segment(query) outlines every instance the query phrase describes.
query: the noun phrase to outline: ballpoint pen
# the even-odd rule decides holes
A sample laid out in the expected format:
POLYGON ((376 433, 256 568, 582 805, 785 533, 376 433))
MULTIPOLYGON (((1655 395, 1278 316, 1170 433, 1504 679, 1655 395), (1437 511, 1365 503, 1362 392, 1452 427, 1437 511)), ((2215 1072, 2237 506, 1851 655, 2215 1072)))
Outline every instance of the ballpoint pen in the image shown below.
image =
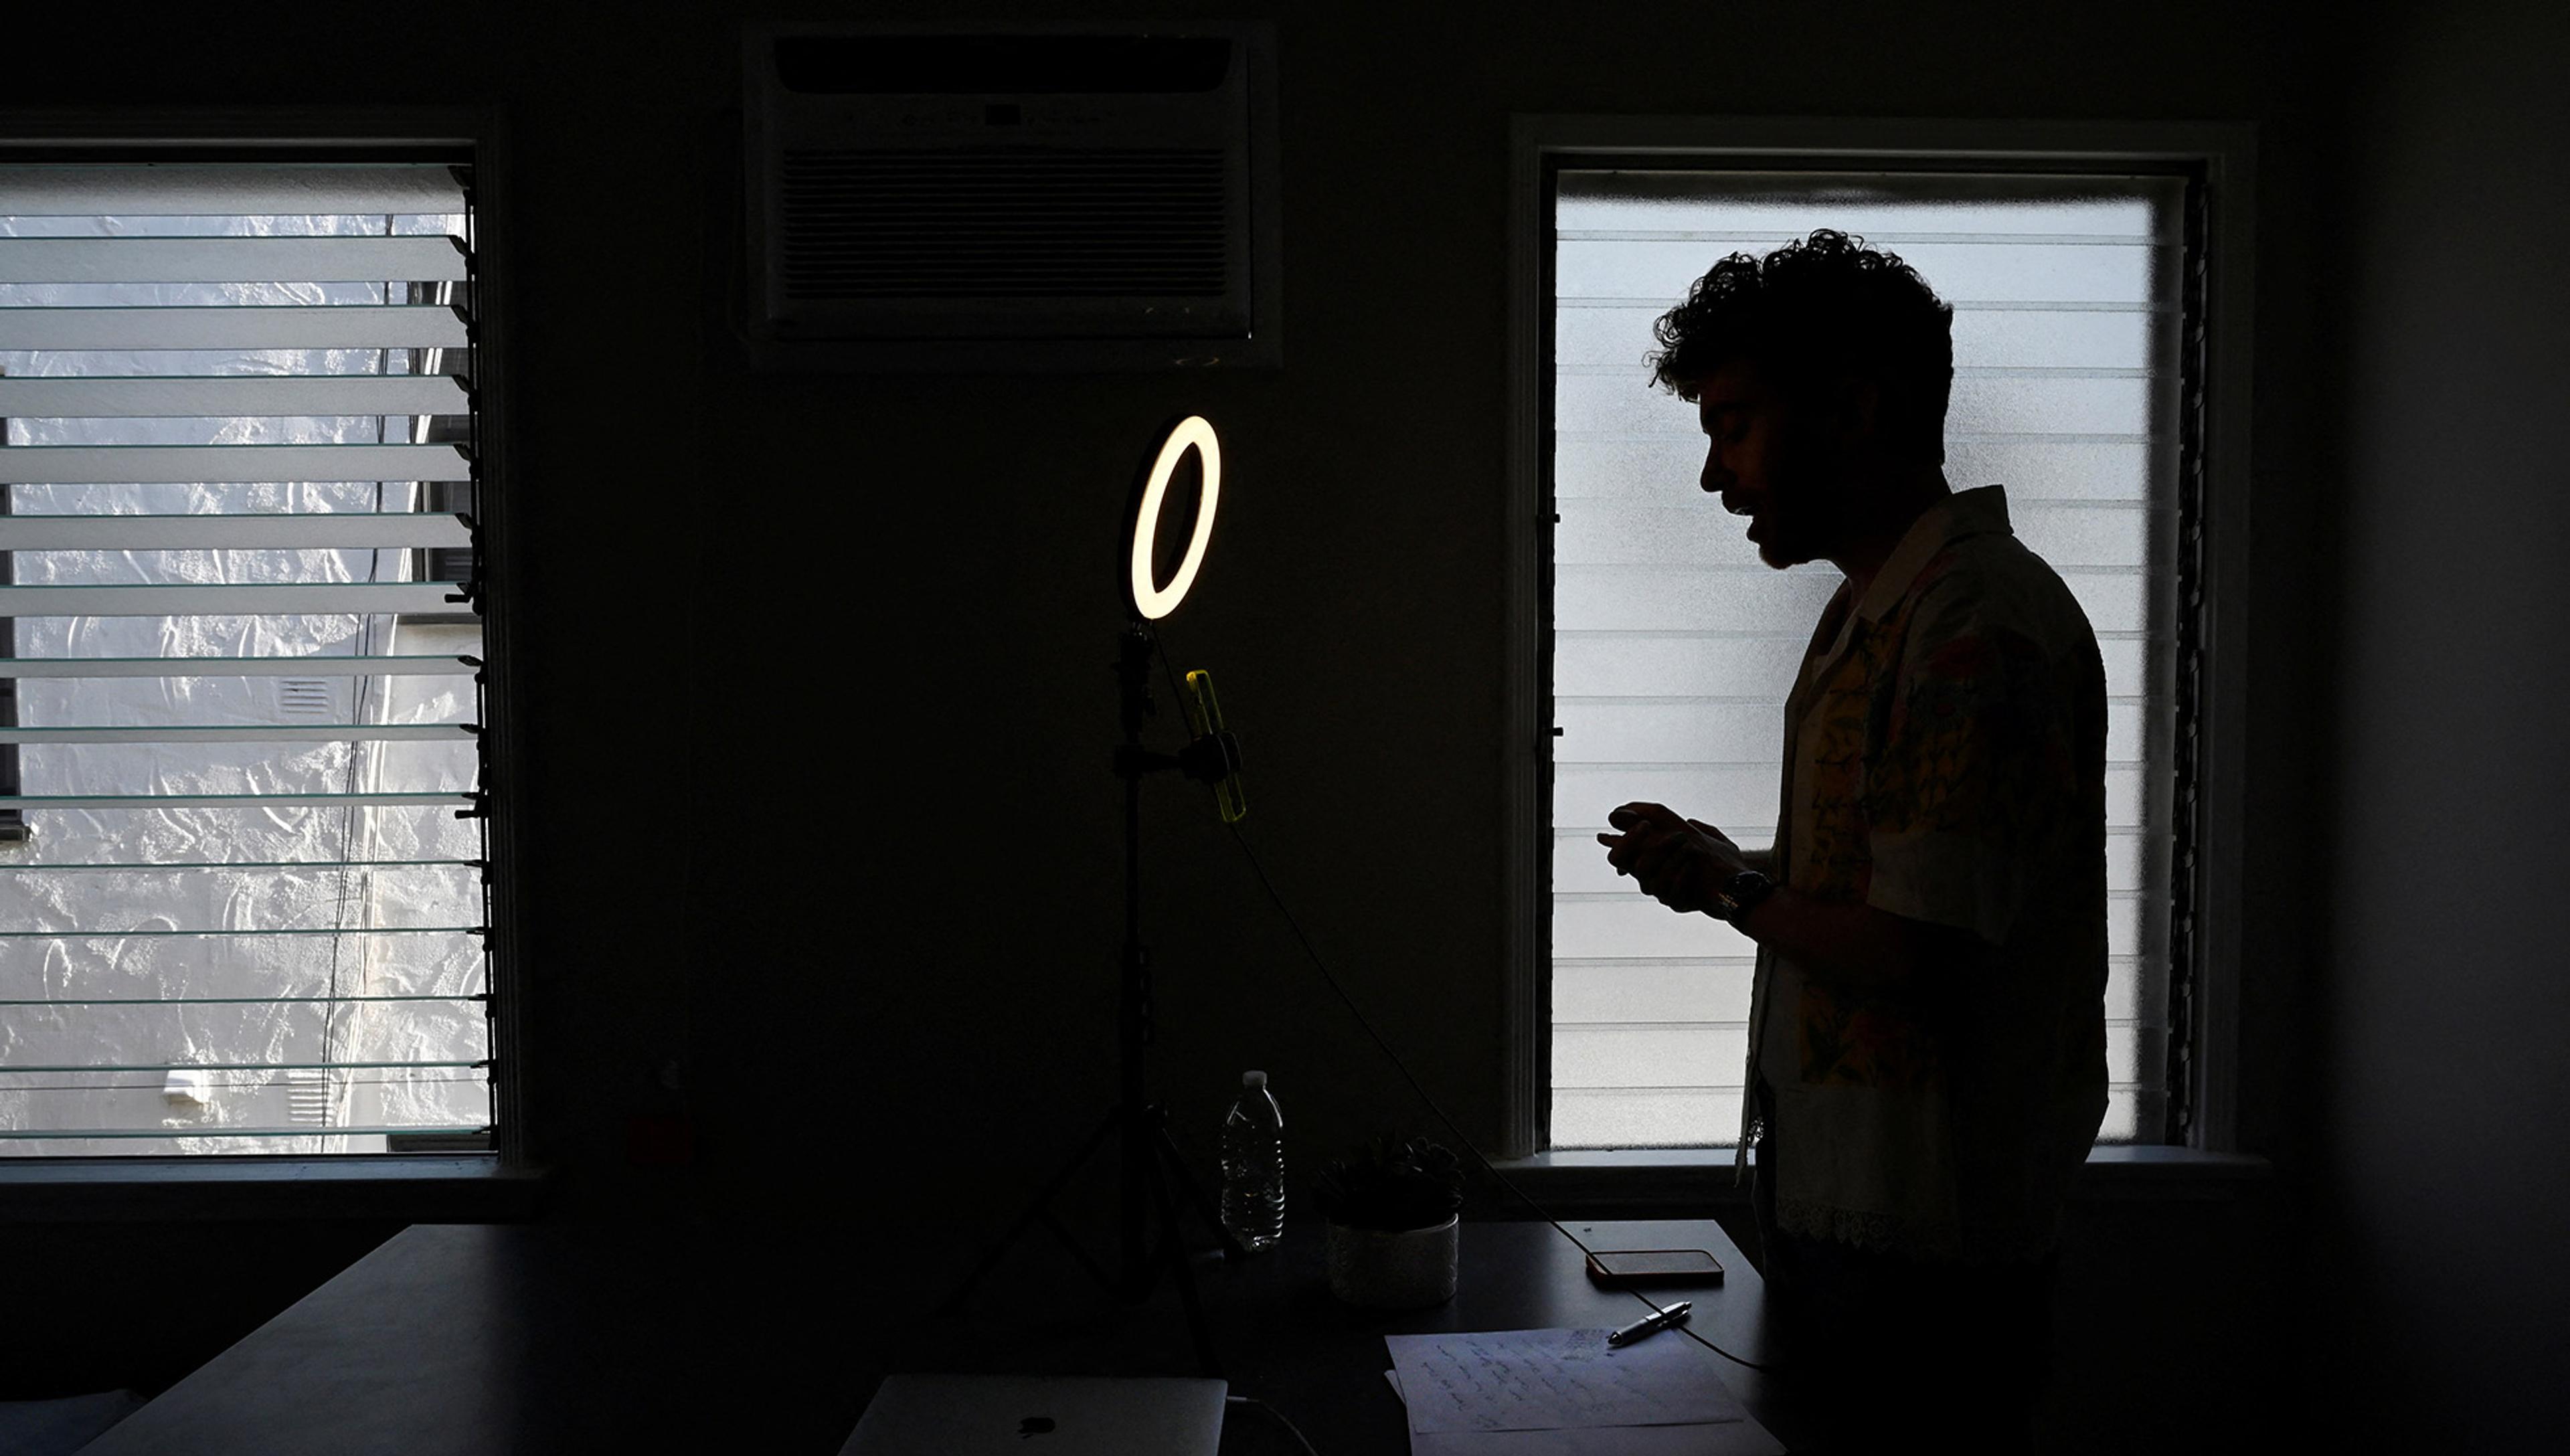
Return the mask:
POLYGON ((1607 1343, 1612 1347, 1619 1347, 1636 1341, 1658 1331, 1686 1321, 1691 1309, 1691 1301, 1678 1301, 1659 1311, 1609 1333, 1607 1343))

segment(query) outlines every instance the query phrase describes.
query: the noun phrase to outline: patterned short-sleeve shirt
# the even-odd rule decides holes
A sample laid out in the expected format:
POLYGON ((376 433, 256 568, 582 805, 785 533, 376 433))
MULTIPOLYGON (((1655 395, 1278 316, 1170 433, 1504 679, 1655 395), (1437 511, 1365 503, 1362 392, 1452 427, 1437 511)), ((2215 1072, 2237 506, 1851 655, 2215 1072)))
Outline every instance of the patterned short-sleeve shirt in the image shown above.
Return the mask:
POLYGON ((1761 947, 1752 999, 1749 1086, 1765 1085, 1785 1157, 1775 1207, 1786 1231, 1928 1257, 2013 1258, 2050 1247, 2067 1184, 2094 1138, 2105 1106, 2104 681, 2099 651, 2084 614, 2060 577, 2011 534, 2001 487, 1960 492, 1922 515, 1859 600, 1844 586, 1824 613, 1787 706, 1785 775, 1775 859, 1779 882, 1816 901, 1859 904, 1965 932, 1963 960, 1902 994, 1859 994, 1815 982, 1788 958, 1761 947))

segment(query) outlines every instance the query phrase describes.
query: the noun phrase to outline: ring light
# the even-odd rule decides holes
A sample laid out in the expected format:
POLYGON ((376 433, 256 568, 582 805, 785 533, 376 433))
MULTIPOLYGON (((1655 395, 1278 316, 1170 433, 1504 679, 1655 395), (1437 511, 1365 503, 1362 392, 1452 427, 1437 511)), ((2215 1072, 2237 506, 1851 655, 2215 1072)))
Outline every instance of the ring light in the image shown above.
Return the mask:
POLYGON ((1153 464, 1135 517, 1130 561, 1130 590, 1133 603, 1143 618, 1155 620, 1168 615, 1184 598, 1198 572, 1207 547, 1218 501, 1220 478, 1220 449, 1212 426, 1202 416, 1190 416, 1175 425, 1163 442, 1153 464), (1192 537, 1177 570, 1165 588, 1154 581, 1153 560, 1157 523, 1169 482, 1180 460, 1191 447, 1199 453, 1203 480, 1192 537))

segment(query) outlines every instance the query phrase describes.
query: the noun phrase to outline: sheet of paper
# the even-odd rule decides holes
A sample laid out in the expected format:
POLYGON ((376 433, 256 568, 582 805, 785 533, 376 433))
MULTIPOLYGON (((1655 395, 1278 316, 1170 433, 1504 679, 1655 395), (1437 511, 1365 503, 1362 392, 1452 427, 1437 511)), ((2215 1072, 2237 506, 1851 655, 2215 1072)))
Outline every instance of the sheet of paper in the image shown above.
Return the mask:
MULTIPOLYGON (((1755 1420, 1746 1419, 1690 1425, 1571 1428, 1536 1431, 1460 1432, 1411 1435, 1412 1456, 1785 1456, 1787 1448, 1755 1420)), ((1403 1394, 1398 1371, 1384 1371, 1397 1397, 1403 1394)))
POLYGON ((1785 1456, 1787 1448, 1753 1420, 1688 1425, 1575 1428, 1551 1430, 1412 1434, 1411 1456, 1785 1456))
POLYGON ((1691 1341, 1660 1335, 1617 1349, 1605 1344, 1605 1328, 1463 1332, 1386 1336, 1414 1434, 1542 1430, 1590 1427, 1671 1425, 1743 1420, 1747 1413, 1711 1367, 1712 1357, 1691 1341))

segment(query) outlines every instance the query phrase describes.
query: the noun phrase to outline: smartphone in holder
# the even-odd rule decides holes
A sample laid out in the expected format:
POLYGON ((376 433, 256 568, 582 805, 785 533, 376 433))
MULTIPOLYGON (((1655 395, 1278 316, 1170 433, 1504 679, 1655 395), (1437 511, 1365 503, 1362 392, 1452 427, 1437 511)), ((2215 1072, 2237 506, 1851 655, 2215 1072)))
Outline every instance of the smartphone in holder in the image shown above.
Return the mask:
POLYGON ((1586 1273, 1591 1281, 1605 1288, 1625 1288, 1722 1283, 1724 1269, 1707 1250, 1599 1251, 1592 1252, 1586 1262, 1586 1273))

